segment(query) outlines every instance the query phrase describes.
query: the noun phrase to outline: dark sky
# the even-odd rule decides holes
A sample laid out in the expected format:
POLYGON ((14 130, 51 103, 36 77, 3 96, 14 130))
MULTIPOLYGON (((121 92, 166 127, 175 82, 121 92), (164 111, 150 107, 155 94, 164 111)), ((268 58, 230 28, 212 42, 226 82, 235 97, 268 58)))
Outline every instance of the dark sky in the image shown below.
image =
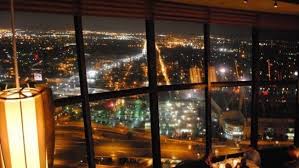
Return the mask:
MULTIPOLYGON (((43 13, 16 12, 16 27, 22 29, 26 28, 36 30, 48 30, 52 29, 61 30, 73 30, 73 17, 69 15, 43 14, 43 13)), ((83 16, 83 29, 88 30, 106 31, 115 32, 145 32, 145 24, 143 19, 116 18, 103 17, 99 17, 83 16)), ((156 32, 160 34, 161 33, 178 33, 188 35, 203 35, 203 24, 197 23, 184 22, 164 21, 156 21, 156 32)), ((251 27, 224 25, 211 25, 211 34, 214 35, 227 37, 234 38, 247 39, 251 39, 251 27)), ((9 12, 0 12, 0 28, 10 28, 10 17, 9 12)), ((265 31, 270 37, 274 35, 278 36, 277 32, 265 31)))
MULTIPOLYGON (((45 14, 41 13, 17 12, 16 15, 16 27, 19 28, 45 29, 64 29, 69 28, 70 30, 73 26, 73 17, 68 15, 45 14)), ((83 19, 83 28, 85 29, 94 30, 130 32, 145 32, 145 23, 143 19, 116 18, 84 16, 83 19)), ((203 25, 198 23, 181 22, 167 21, 156 21, 156 31, 160 33, 167 32, 179 33, 190 34, 203 34, 203 25)), ((9 12, 0 12, 0 26, 9 28, 10 24, 10 17, 9 12)))
MULTIPOLYGON (((35 13, 31 13, 17 12, 16 15, 16 28, 22 28, 43 29, 61 29, 72 28, 73 23, 72 20, 72 16, 62 15, 49 14, 35 13)), ((10 16, 9 12, 0 12, 0 27, 10 27, 10 16)))
MULTIPOLYGON (((32 13, 16 12, 16 28, 46 29, 73 29, 73 17, 68 15, 45 14, 39 13, 32 13)), ((83 29, 94 30, 108 31, 117 32, 145 32, 145 21, 142 19, 117 18, 102 17, 84 16, 82 20, 83 20, 83 29)), ((198 32, 203 32, 202 25, 194 23, 187 23, 181 22, 177 23, 169 21, 162 22, 156 22, 156 32, 172 32, 176 33, 183 32, 189 34, 198 34, 198 32)), ((0 12, 1 27, 10 27, 10 16, 8 12, 0 12)))

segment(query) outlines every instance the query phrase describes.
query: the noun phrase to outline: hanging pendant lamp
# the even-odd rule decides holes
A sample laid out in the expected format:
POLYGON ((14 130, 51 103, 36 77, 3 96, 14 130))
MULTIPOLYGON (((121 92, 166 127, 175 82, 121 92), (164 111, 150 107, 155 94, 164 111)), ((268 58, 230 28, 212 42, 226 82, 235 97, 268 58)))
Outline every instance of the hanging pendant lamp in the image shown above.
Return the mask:
POLYGON ((30 88, 25 87, 21 88, 19 82, 18 64, 17 60, 16 43, 14 11, 14 2, 11 0, 11 16, 13 51, 15 76, 16 80, 16 88, 8 89, 0 92, 0 168, 44 168, 53 167, 54 149, 54 119, 53 115, 54 109, 52 94, 51 90, 47 88, 30 88))

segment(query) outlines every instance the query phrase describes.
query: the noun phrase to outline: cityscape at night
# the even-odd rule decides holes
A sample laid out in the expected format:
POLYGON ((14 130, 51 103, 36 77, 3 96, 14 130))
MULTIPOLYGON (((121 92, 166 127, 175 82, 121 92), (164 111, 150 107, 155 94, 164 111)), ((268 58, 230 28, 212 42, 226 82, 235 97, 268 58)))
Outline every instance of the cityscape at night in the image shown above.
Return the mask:
POLYGON ((299 167, 299 1, 293 0, 107 0, 0 0, 0 168, 290 168, 299 167))
MULTIPOLYGON (((133 96, 94 101, 90 102, 93 135, 97 165, 112 165, 148 167, 152 167, 151 134, 151 120, 149 98, 147 93, 133 96)), ((148 87, 148 72, 146 36, 145 32, 126 32, 85 29, 83 32, 88 88, 90 94, 123 90, 144 87, 148 87)), ((28 77, 32 83, 39 85, 44 84, 49 86, 52 90, 56 99, 80 95, 80 86, 76 50, 75 32, 71 30, 32 30, 23 28, 16 31, 18 60, 19 60, 21 81, 28 77)), ((205 89, 196 89, 159 92, 158 96, 160 135, 162 163, 170 167, 176 164, 181 160, 202 158, 205 151, 205 89)), ((204 58, 204 37, 201 29, 194 33, 179 33, 178 30, 172 32, 170 27, 166 28, 158 24, 156 36, 157 75, 158 85, 169 85, 195 83, 201 83, 205 81, 204 58)), ((213 139, 213 153, 218 156, 242 151, 245 146, 249 144, 251 115, 251 86, 235 86, 233 87, 213 87, 211 91, 211 103, 213 139)), ((294 138, 294 120, 289 118, 277 119, 280 115, 287 114, 294 115, 295 111, 297 91, 295 86, 258 86, 258 108, 260 116, 259 136, 261 147, 272 146, 283 146, 291 144, 294 138), (286 125, 283 129, 276 124, 283 121, 286 125)), ((223 35, 217 31, 221 26, 210 33, 211 53, 209 72, 212 82, 252 81, 251 50, 252 46, 251 36, 223 35)), ((56 122, 56 165, 69 163, 76 167, 86 165, 84 133, 81 108, 80 103, 56 108, 55 118, 56 122), (77 153, 76 157, 68 157, 72 153, 77 153)), ((257 59, 259 63, 257 76, 258 80, 279 80, 294 79, 298 77, 297 59, 299 42, 286 39, 264 39, 259 42, 261 57, 257 59)), ((14 82, 14 76, 11 41, 12 31, 3 27, 0 31, 0 88, 11 87, 14 82)), ((236 33, 242 34, 242 31, 236 33)))

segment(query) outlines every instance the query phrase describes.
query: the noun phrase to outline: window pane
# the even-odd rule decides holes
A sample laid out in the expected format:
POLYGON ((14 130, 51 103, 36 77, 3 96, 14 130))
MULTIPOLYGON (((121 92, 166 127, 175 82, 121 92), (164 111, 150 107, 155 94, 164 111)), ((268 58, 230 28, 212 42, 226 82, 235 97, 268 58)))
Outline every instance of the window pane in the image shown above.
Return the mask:
POLYGON ((202 24, 183 22, 162 21, 158 21, 155 23, 156 27, 156 46, 157 66, 158 84, 161 85, 179 84, 186 83, 198 83, 203 82, 204 78, 204 71, 203 64, 204 58, 203 53, 204 53, 203 30, 203 26, 202 24))
POLYGON ((19 63, 19 69, 22 81, 28 76, 34 83, 44 83, 50 86, 56 98, 76 95, 80 95, 79 79, 78 74, 75 38, 73 27, 73 17, 68 15, 40 14, 42 13, 20 13, 22 12, 16 14, 17 42, 18 59, 19 63))
POLYGON ((10 84, 14 83, 14 72, 13 68, 12 49, 11 41, 12 37, 10 26, 10 17, 9 12, 0 12, 0 66, 0 89, 6 88, 5 87, 6 84, 10 84))
POLYGON ((159 93, 159 114, 161 141, 161 145, 162 163, 166 166, 171 166, 167 164, 175 163, 176 160, 195 160, 203 156, 205 152, 205 107, 204 90, 183 90, 177 91, 163 92, 159 93))
POLYGON ((84 126, 82 116, 81 104, 76 104, 74 105, 70 105, 61 107, 57 107, 55 111, 55 120, 56 124, 55 131, 55 154, 54 167, 57 168, 85 167, 87 167, 86 145, 85 142, 84 126))
POLYGON ((211 80, 214 82, 221 81, 251 81, 251 45, 252 47, 251 38, 251 28, 249 27, 226 26, 222 25, 211 25, 211 34, 210 38, 211 42, 211 52, 210 65, 211 63, 210 72, 213 74, 210 76, 213 76, 211 80))
POLYGON ((259 42, 260 50, 260 57, 258 60, 258 80, 281 80, 296 79, 298 75, 298 71, 296 58, 299 53, 299 41, 295 38, 298 37, 298 33, 292 32, 284 32, 265 30, 266 31, 261 31, 260 36, 260 44, 259 42))
POLYGON ((93 138, 95 147, 96 161, 97 165, 124 167, 151 167, 152 165, 151 142, 150 117, 148 95, 134 95, 136 96, 118 98, 98 101, 91 103, 91 109, 93 133, 93 138))
POLYGON ((87 74, 89 90, 89 93, 94 93, 127 89, 147 86, 147 71, 146 46, 144 20, 132 19, 108 18, 98 17, 100 18, 92 17, 83 17, 85 51, 87 63, 87 74))
POLYGON ((296 86, 275 86, 274 85, 267 87, 259 87, 258 101, 257 108, 259 116, 259 139, 260 137, 259 143, 259 147, 263 148, 268 147, 283 146, 287 146, 293 144, 295 123, 296 109, 296 101, 297 91, 296 86))
POLYGON ((251 87, 245 86, 240 86, 238 87, 229 87, 213 88, 212 93, 211 105, 212 113, 213 151, 217 155, 223 155, 235 153, 242 151, 245 146, 250 144, 250 135, 251 121, 250 117, 251 109, 251 87))

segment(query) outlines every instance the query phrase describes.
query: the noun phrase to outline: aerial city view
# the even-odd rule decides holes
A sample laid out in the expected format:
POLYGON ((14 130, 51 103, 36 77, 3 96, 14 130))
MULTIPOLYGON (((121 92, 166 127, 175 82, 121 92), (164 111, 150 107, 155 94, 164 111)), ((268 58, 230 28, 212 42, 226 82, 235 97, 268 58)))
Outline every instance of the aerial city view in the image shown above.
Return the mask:
MULTIPOLYGON (((143 20, 130 21, 128 25, 121 18, 110 22, 108 18, 86 18, 85 23, 83 18, 83 30, 88 88, 90 94, 123 90, 148 86, 148 73, 146 39, 143 20), (136 26, 131 29, 130 25, 136 26)), ((97 164, 102 165, 113 165, 151 167, 151 130, 148 94, 145 94, 101 100, 90 102, 94 144, 97 164)), ((71 26, 72 19, 67 17, 70 25, 64 25, 58 19, 56 27, 34 24, 34 19, 29 28, 27 23, 19 23, 17 30, 17 47, 20 69, 21 80, 29 77, 32 83, 48 85, 52 90, 56 99, 80 95, 80 87, 76 51, 75 33, 71 26)), ((197 159, 203 156, 205 151, 205 90, 197 89, 162 92, 158 93, 159 107, 160 141, 161 145, 162 163, 170 167, 181 160, 192 159, 197 159)), ((160 21, 156 23, 156 41, 157 73, 158 85, 166 85, 196 83, 201 83, 205 81, 204 66, 204 43, 203 28, 201 24, 160 21)), ((218 156, 241 151, 243 146, 248 145, 250 140, 251 100, 252 91, 250 86, 218 87, 213 87, 211 91, 211 100, 213 140, 213 153, 218 156)), ((212 82, 252 81, 251 32, 249 28, 237 27, 233 33, 227 31, 226 26, 212 25, 210 38, 211 42, 211 54, 209 71, 212 82)), ((258 86, 258 110, 261 117, 259 129, 260 147, 288 145, 292 143, 294 136, 294 120, 288 118, 282 119, 276 118, 283 114, 294 114, 296 102, 296 86, 258 86), (277 122, 284 122, 286 129, 276 128, 277 122)), ((55 163, 58 167, 67 163, 77 167, 86 165, 84 132, 80 103, 56 108, 56 144, 55 163)), ((298 75, 296 60, 299 42, 288 39, 262 37, 259 44, 260 48, 260 56, 257 61, 258 69, 257 80, 278 80, 295 79, 298 75)), ((11 43, 11 30, 4 24, 0 29, 0 88, 10 87, 14 82, 14 76, 11 43)), ((50 20, 51 24, 56 24, 54 16, 50 20)))

